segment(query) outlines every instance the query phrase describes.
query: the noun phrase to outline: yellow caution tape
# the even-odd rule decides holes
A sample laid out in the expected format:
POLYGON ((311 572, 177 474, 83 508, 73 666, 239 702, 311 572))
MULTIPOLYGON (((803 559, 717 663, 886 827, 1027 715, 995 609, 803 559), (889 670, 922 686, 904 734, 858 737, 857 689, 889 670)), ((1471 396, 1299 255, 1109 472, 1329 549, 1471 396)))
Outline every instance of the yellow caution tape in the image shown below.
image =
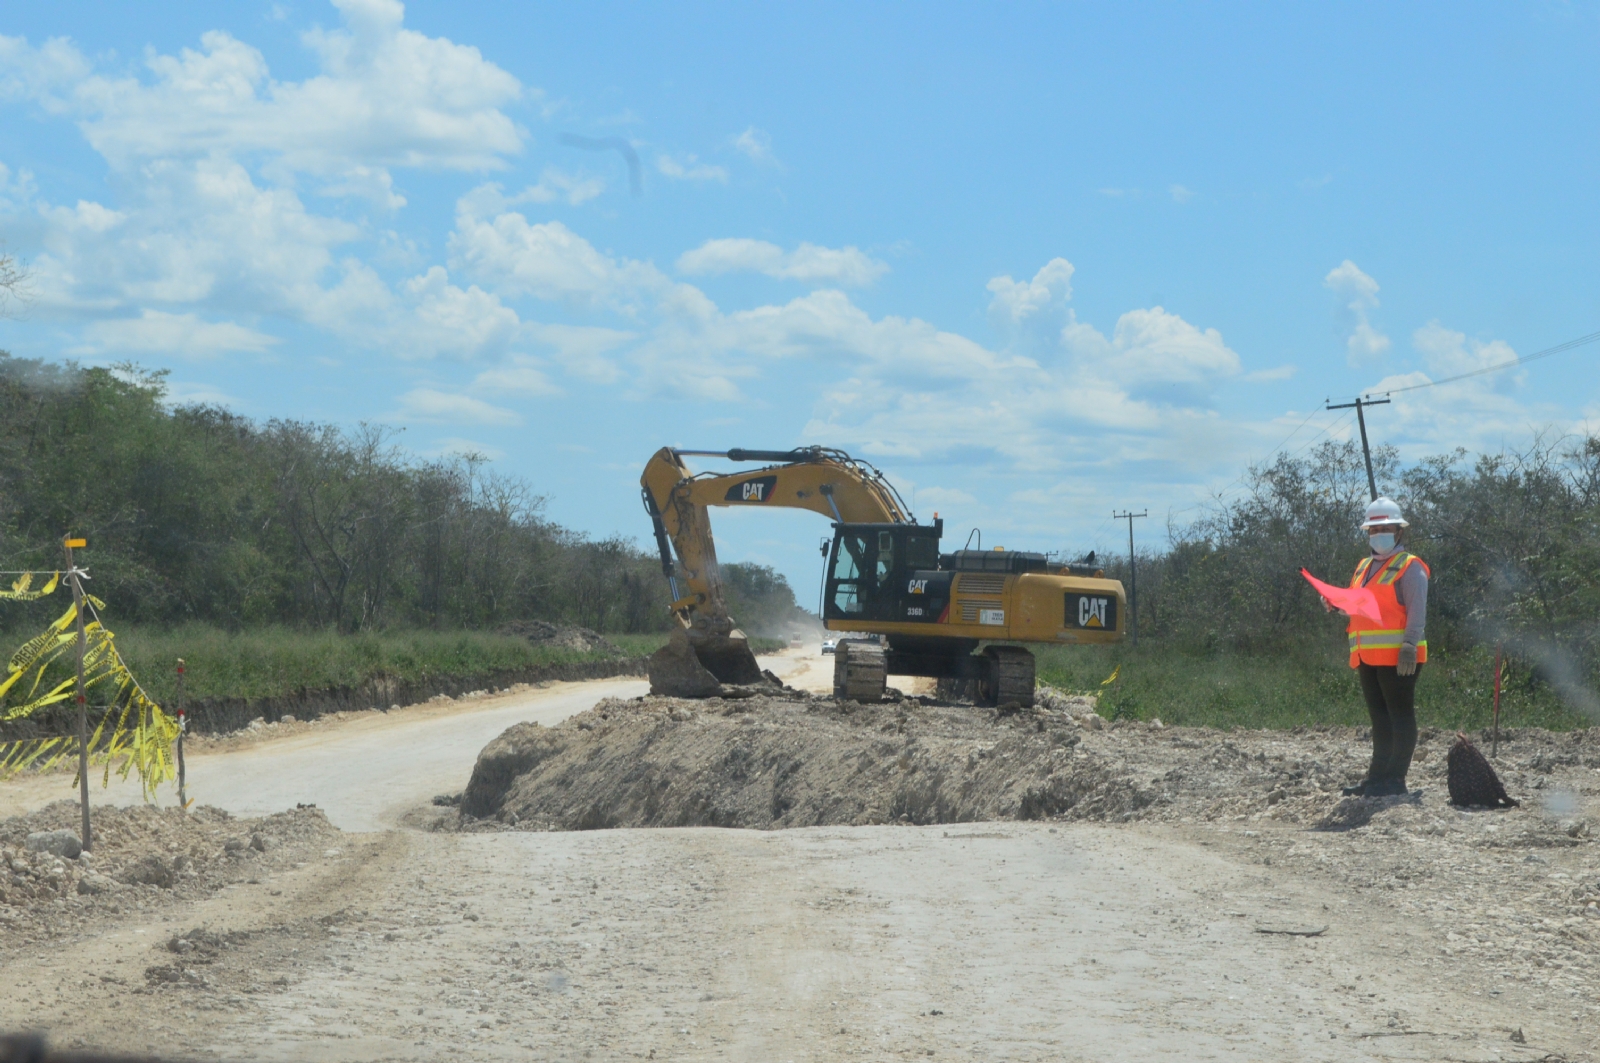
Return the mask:
POLYGON ((1120 664, 1118 664, 1111 675, 1099 685, 1103 688, 1111 684, 1116 681, 1120 673, 1120 664))
MULTIPOLYGON (((90 761, 106 765, 102 785, 108 784, 114 766, 122 779, 137 770, 147 800, 153 798, 156 787, 177 777, 172 750, 180 725, 145 693, 117 651, 113 634, 96 619, 85 624, 84 688, 109 687, 113 693, 88 739, 90 761)), ((0 709, 0 722, 27 718, 39 710, 68 700, 75 695, 76 676, 64 679, 41 695, 38 690, 48 667, 77 646, 76 605, 11 655, 0 690, 2 700, 30 670, 34 674, 24 703, 0 709)), ((75 736, 59 736, 0 743, 0 777, 36 766, 43 771, 78 751, 75 736)), ((37 592, 29 591, 26 577, 17 581, 10 594, 0 590, 0 599, 23 595, 40 598, 56 589, 58 575, 37 592)), ((85 602, 100 610, 105 603, 86 595, 85 602)))
POLYGON ((53 573, 45 586, 36 591, 30 590, 34 573, 24 571, 12 585, 10 590, 0 590, 0 600, 32 601, 48 595, 56 591, 60 578, 60 572, 53 573))

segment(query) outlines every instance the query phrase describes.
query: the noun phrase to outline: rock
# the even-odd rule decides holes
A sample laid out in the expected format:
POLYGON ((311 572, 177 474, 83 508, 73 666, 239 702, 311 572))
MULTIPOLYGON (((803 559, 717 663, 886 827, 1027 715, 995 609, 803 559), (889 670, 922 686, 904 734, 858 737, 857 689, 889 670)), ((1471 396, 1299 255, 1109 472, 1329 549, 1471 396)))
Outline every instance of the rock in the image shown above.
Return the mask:
POLYGON ((28 852, 46 853, 67 859, 77 859, 82 852, 82 844, 78 836, 70 830, 59 830, 34 832, 27 835, 25 841, 25 847, 28 852))
POLYGON ((77 885, 78 894, 88 896, 100 895, 113 892, 121 885, 106 876, 91 872, 80 879, 77 885))
POLYGON ((247 844, 244 840, 236 837, 225 840, 223 848, 226 853, 236 853, 246 848, 247 844))
POLYGON ((293 724, 298 722, 296 717, 290 714, 286 714, 281 717, 279 722, 285 724, 293 724))
POLYGON ((1077 718, 1080 725, 1089 730, 1098 731, 1103 730, 1105 726, 1105 720, 1096 713, 1090 711, 1077 718))
POLYGON ((249 722, 247 729, 251 731, 258 731, 264 728, 266 724, 264 717, 257 717, 249 722))
POLYGON ((267 835, 258 832, 252 834, 250 842, 250 847, 258 852, 265 853, 276 846, 276 840, 267 835))
POLYGON ((1518 1027, 1510 1036, 1509 1040, 1520 1045, 1527 1045, 1527 1040, 1521 1027, 1518 1027))
POLYGON ((123 871, 122 880, 130 884, 141 884, 170 889, 174 882, 174 873, 167 861, 157 854, 148 854, 123 871))

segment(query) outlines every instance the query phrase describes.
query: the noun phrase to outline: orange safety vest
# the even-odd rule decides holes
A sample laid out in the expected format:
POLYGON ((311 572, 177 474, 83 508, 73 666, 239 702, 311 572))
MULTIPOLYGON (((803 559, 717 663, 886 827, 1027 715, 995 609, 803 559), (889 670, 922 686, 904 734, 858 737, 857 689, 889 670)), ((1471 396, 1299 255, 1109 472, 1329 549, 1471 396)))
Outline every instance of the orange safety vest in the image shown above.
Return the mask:
MULTIPOLYGON (((1361 663, 1382 666, 1397 666, 1408 611, 1397 599, 1395 584, 1412 563, 1422 565, 1424 572, 1431 576, 1431 569, 1420 559, 1402 549, 1382 563, 1380 571, 1365 585, 1373 592, 1379 607, 1381 620, 1375 621, 1356 615, 1351 615, 1347 629, 1349 644, 1349 666, 1354 669, 1361 663)), ((1350 584, 1350 588, 1361 587, 1374 560, 1369 556, 1357 565, 1350 584)), ((1417 645, 1417 663, 1427 661, 1427 644, 1424 640, 1417 645)))

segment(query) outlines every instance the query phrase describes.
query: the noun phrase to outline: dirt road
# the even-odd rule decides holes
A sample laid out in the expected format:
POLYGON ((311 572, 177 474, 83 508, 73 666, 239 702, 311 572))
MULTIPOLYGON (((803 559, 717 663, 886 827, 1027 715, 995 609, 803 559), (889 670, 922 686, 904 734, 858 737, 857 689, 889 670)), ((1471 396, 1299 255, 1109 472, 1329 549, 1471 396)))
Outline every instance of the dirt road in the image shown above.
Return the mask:
MULTIPOLYGON (((460 834, 393 829, 343 835, 335 845, 250 864, 234 885, 190 907, 151 904, 93 932, 19 952, 0 943, 0 1029, 46 1025, 65 1043, 156 1050, 179 1056, 274 1060, 436 1060, 466 1050, 479 1059, 799 1060, 945 1058, 1028 1060, 1525 1060, 1594 1058, 1596 1003, 1502 976, 1418 917, 1410 897, 1338 888, 1314 869, 1341 836, 1256 824, 1012 823, 758 831, 712 829, 460 834), (198 926, 227 939, 190 985, 157 982, 147 971, 171 967, 198 926)), ((349 757, 412 772, 419 760, 381 760, 481 724, 486 735, 503 725, 500 706, 463 713, 395 715, 325 736, 349 757)), ((303 777, 342 825, 396 823, 409 799, 462 786, 471 758, 453 776, 366 796, 374 776, 327 761, 303 777)), ((292 738, 217 755, 231 784, 248 791, 247 771, 283 780, 316 750, 292 738)), ((626 685, 608 682, 546 692, 515 710, 558 713, 626 685)), ((822 683, 830 661, 802 657, 785 663, 793 682, 822 683)))
MULTIPOLYGON (((187 793, 199 803, 213 805, 240 816, 266 815, 303 803, 318 805, 335 825, 347 831, 374 831, 396 826, 401 815, 440 793, 460 791, 481 748, 512 724, 526 720, 550 726, 608 697, 634 697, 647 693, 649 684, 640 678, 552 684, 525 692, 408 707, 397 711, 354 714, 356 718, 291 733, 285 738, 259 742, 243 741, 238 748, 192 756, 187 761, 187 793)), ((15 815, 73 794, 69 778, 57 775, 0 783, 0 816, 15 815)), ((793 685, 831 689, 831 659, 808 655, 760 657, 760 664, 793 685)), ((110 788, 101 788, 97 777, 90 797, 95 803, 134 804, 142 800, 137 784, 113 778, 110 788)), ((175 805, 176 791, 168 786, 158 796, 159 804, 175 805)))

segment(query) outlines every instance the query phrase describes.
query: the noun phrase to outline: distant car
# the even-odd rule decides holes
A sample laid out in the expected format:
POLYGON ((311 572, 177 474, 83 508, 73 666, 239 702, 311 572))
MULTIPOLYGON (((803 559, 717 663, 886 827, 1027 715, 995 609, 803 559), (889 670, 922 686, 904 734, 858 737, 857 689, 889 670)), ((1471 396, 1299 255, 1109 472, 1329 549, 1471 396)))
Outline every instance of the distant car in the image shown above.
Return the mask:
POLYGON ((822 642, 821 649, 821 654, 832 654, 836 651, 837 643, 837 639, 827 639, 822 642))

